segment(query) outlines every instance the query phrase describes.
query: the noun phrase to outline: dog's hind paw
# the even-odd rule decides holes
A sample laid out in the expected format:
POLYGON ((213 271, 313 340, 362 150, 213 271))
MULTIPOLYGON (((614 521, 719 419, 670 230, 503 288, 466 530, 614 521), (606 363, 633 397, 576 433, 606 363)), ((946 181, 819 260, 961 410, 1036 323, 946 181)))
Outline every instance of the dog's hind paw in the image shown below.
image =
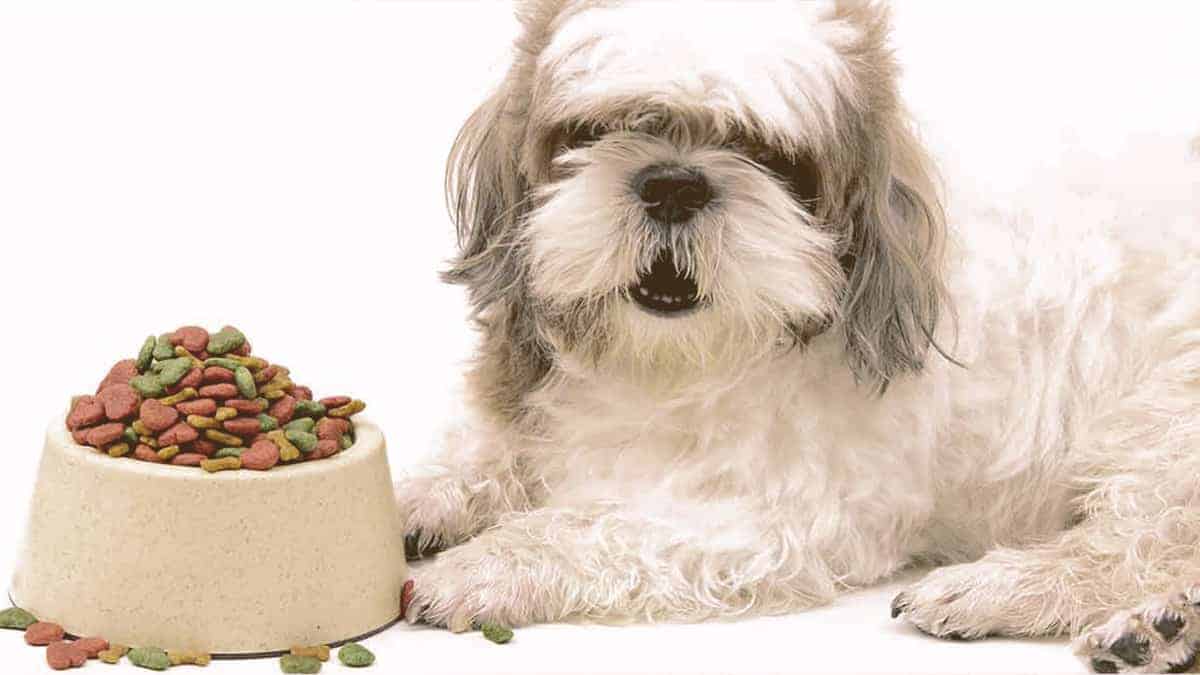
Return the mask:
POLYGON ((1073 646, 1075 652, 1094 673, 1134 672, 1139 673, 1177 673, 1190 672, 1197 665, 1197 653, 1200 648, 1200 584, 1193 584, 1182 591, 1153 598, 1134 608, 1116 612, 1105 621, 1087 631, 1076 640, 1073 646))

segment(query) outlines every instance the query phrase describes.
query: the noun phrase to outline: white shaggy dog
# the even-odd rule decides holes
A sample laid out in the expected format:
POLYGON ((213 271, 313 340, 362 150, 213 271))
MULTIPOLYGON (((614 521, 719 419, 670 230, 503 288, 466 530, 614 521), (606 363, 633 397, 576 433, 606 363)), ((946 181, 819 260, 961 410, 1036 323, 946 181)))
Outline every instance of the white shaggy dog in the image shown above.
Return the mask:
POLYGON ((470 421, 452 435, 436 462, 397 484, 414 553, 447 549, 418 568, 409 616, 462 631, 475 622, 677 620, 792 611, 827 602, 843 590, 875 583, 914 562, 948 563, 897 597, 892 610, 922 630, 943 637, 1082 633, 1076 648, 1096 671, 1161 670, 1191 666, 1199 647, 1200 523, 1200 169, 1181 146, 1171 207, 1074 195, 1042 210, 946 202, 898 96, 884 10, 872 2, 618 2, 611 0, 535 0, 523 4, 515 62, 502 85, 469 120, 452 154, 449 181, 463 249, 447 277, 468 287, 483 342, 468 381, 470 421))

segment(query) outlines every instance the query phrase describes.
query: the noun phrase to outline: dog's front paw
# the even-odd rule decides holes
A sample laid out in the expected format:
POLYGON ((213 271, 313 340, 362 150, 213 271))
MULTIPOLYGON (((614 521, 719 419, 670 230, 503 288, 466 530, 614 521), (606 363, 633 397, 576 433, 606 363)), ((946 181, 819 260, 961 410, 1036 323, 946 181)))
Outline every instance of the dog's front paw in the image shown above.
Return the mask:
POLYGON ((1156 673, 1179 673, 1191 671, 1197 662, 1197 653, 1200 648, 1200 584, 1194 584, 1181 592, 1155 597, 1132 609, 1116 612, 1104 622, 1081 635, 1073 645, 1074 651, 1095 673, 1133 672, 1156 673))
POLYGON ((395 493, 398 506, 404 526, 406 554, 410 561, 461 543, 477 532, 480 526, 472 520, 475 516, 471 506, 471 495, 462 479, 452 474, 407 476, 395 483, 395 493))
POLYGON ((537 575, 528 565, 531 556, 501 554, 477 544, 479 539, 439 554, 431 561, 413 567, 413 590, 405 618, 411 623, 419 622, 445 627, 454 632, 470 630, 473 626, 487 622, 495 622, 513 627, 548 618, 550 592, 547 586, 550 575, 537 575))
POLYGON ((922 632, 936 637, 953 640, 974 640, 1005 631, 1005 604, 1013 595, 1012 578, 996 565, 981 561, 974 563, 955 565, 936 569, 895 597, 891 606, 892 618, 902 617, 922 632))

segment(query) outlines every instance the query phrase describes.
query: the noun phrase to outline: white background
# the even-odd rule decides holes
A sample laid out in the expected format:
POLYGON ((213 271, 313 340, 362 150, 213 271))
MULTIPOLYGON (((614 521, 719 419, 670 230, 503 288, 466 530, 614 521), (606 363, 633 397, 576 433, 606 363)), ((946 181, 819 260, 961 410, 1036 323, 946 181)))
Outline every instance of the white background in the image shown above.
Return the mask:
MULTIPOLYGON (((0 416, 4 437, 0 492, 0 578, 11 571, 45 426, 74 393, 91 392, 112 361, 130 356, 145 336, 188 323, 238 325, 265 357, 287 364, 319 393, 347 392, 365 399, 388 435, 393 470, 415 461, 430 448, 472 343, 460 290, 439 285, 436 274, 454 244, 441 193, 443 161, 457 127, 503 70, 515 25, 505 2, 102 1, 11 0, 0 3, 0 416)), ((904 86, 930 141, 964 181, 1017 197, 1031 174, 1055 170, 1067 155, 1081 155, 1120 176, 1119 149, 1162 135, 1183 137, 1200 131, 1200 3, 903 2, 897 9, 897 47, 909 73, 904 86)), ((1060 641, 945 643, 923 637, 886 618, 894 586, 848 597, 832 607, 796 616, 694 626, 583 627, 551 626, 520 630, 514 644, 496 648, 478 637, 399 626, 369 641, 384 672, 741 671, 1060 671, 1078 668, 1060 641)), ((8 632, 0 636, 0 670, 28 672, 44 667, 42 653, 8 632)), ((274 662, 217 664, 218 672, 277 672, 274 662)))

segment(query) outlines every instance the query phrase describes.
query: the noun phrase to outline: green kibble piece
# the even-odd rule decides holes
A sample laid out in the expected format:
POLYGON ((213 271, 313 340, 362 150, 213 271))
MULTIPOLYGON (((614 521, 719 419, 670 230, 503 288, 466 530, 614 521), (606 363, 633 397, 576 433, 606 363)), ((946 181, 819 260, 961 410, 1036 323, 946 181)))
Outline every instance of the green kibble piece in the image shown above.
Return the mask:
POLYGON ((319 672, 322 664, 320 660, 311 656, 301 656, 288 654, 281 657, 280 662, 280 668, 283 673, 297 673, 310 674, 319 672))
POLYGON ((264 413, 257 416, 262 432, 266 432, 275 430, 279 428, 278 419, 269 415, 264 413))
POLYGON ((343 451, 349 448, 353 445, 354 441, 353 437, 349 434, 343 434, 340 439, 340 446, 343 451))
POLYGON ((499 624, 488 622, 481 625, 481 630, 485 638, 494 643, 499 644, 504 644, 509 642, 513 637, 513 631, 509 627, 499 624))
POLYGON ((363 646, 357 643, 348 643, 340 648, 338 652, 338 657, 341 663, 349 667, 367 667, 374 663, 375 657, 373 653, 363 646))
POLYGON ((129 651, 127 657, 132 664, 139 667, 159 671, 167 670, 171 665, 170 659, 166 651, 155 647, 146 647, 142 648, 136 648, 129 651))
POLYGON ((294 409, 294 416, 298 418, 307 418, 305 417, 318 418, 323 417, 326 413, 326 407, 317 401, 303 400, 298 400, 294 409))
POLYGON ((210 357, 204 361, 205 366, 214 366, 223 368, 231 371, 235 371, 242 365, 234 360, 221 357, 210 357))
POLYGON ((214 452, 211 458, 214 459, 219 459, 229 457, 236 457, 240 459, 241 455, 247 449, 242 447, 223 447, 214 452))
POLYGON ((170 334, 163 334, 158 337, 152 352, 153 359, 160 360, 165 360, 175 358, 174 346, 170 343, 170 334))
POLYGON ((249 369, 243 366, 238 366, 234 372, 235 382, 239 393, 243 399, 251 400, 257 397, 257 389, 253 375, 249 369))
POLYGON ((144 373, 152 364, 154 353, 157 343, 157 339, 153 336, 148 336, 139 351, 136 361, 136 365, 137 369, 140 373, 144 373))
POLYGON ((318 441, 317 435, 299 430, 287 430, 285 434, 286 438, 301 451, 305 453, 310 453, 316 448, 318 441))
POLYGON ((287 431, 293 431, 312 432, 315 427, 316 422, 310 418, 297 418, 287 423, 283 428, 287 431))
POLYGON ((122 440, 128 443, 132 446, 136 445, 139 441, 139 436, 132 426, 126 426, 122 436, 122 440))
POLYGON ((163 396, 166 390, 156 374, 144 374, 133 377, 128 384, 146 398, 155 398, 163 396))
POLYGON ((20 630, 24 630, 38 621, 32 614, 25 610, 17 607, 11 607, 0 612, 0 628, 20 630))
POLYGON ((235 328, 227 327, 210 337, 207 347, 207 352, 212 355, 223 355, 235 350, 240 347, 245 343, 245 336, 235 328))
POLYGON ((157 376, 160 383, 166 386, 172 386, 178 383, 192 368, 192 362, 190 358, 181 357, 163 361, 157 364, 160 368, 157 376))

